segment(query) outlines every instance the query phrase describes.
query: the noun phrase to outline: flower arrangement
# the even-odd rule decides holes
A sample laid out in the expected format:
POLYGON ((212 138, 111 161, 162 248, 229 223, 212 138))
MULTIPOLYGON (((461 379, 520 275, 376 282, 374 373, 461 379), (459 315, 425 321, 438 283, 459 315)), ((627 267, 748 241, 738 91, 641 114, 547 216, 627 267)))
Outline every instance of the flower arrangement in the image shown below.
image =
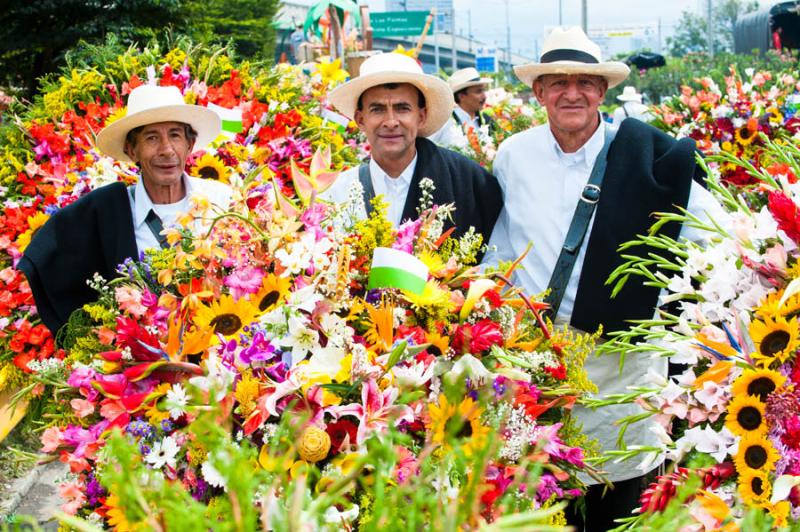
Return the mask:
MULTIPOLYGON (((166 52, 155 42, 142 49, 129 48, 100 66, 76 66, 43 83, 42 95, 30 106, 13 103, 0 128, 0 151, 5 162, 0 169, 0 302, 0 390, 26 385, 28 391, 41 389, 30 381, 31 362, 64 357, 65 353, 55 348, 54 339, 38 319, 27 281, 14 267, 35 232, 55 212, 96 187, 119 180, 131 183, 137 178, 136 169, 100 154, 94 146, 94 136, 107 124, 124 114, 126 96, 132 88, 144 83, 178 86, 188 103, 215 107, 221 113, 233 113, 233 120, 225 120, 226 130, 211 146, 199 147, 185 168, 190 175, 228 182, 235 176, 257 171, 262 182, 274 182, 288 199, 295 196, 291 167, 309 171, 313 152, 320 146, 332 147, 332 161, 336 168, 350 167, 361 159, 365 151, 355 126, 330 121, 324 95, 340 76, 335 68, 321 64, 305 71, 282 64, 268 70, 246 62, 237 64, 224 48, 206 49, 180 39, 166 52)), ((110 54, 101 50, 96 53, 104 57, 110 54)))
POLYGON ((100 299, 72 315, 65 338, 70 360, 46 369, 62 400, 49 414, 54 421, 42 434, 43 449, 70 465, 71 477, 61 485, 65 512, 114 525, 169 518, 155 493, 169 485, 185 500, 202 502, 205 516, 238 504, 240 515, 253 516, 258 505, 266 528, 289 516, 315 526, 362 527, 387 511, 387 496, 399 505, 426 481, 436 479, 419 494, 437 494, 432 500, 413 495, 419 513, 407 515, 414 523, 437 522, 435 504, 456 504, 458 523, 473 525, 510 513, 546 508, 582 493, 578 472, 594 473, 582 448, 592 448, 570 416, 570 408, 591 385, 583 370, 583 359, 593 348, 593 337, 548 328, 538 312, 545 307, 526 298, 500 274, 480 275, 474 264, 482 242, 470 232, 455 241, 444 228, 452 207, 421 204, 418 219, 393 229, 381 197, 375 199, 373 215, 362 221, 352 216, 362 191, 353 190, 353 202, 334 209, 303 194, 296 206, 285 202, 277 184, 252 178, 233 178, 237 198, 231 212, 217 213, 200 201, 186 218, 186 224, 202 217, 211 228, 198 238, 176 228, 167 235, 174 247, 145 253, 142 261, 121 265, 119 279, 95 282, 100 299), (429 271, 414 289, 396 289, 376 282, 369 264, 377 247, 413 257, 429 271), (137 474, 137 484, 123 488, 117 463, 137 474), (226 497, 248 482, 248 499, 237 502, 226 497), (123 496, 131 489, 146 492, 141 498, 123 496), (226 445, 211 443, 210 432, 226 445))
POLYGON ((800 150, 796 145, 763 139, 763 158, 784 161, 785 170, 777 173, 742 162, 765 200, 756 208, 741 195, 720 184, 722 164, 733 160, 726 154, 709 157, 718 169, 709 185, 731 213, 731 218, 704 224, 689 216, 663 216, 651 234, 630 245, 646 242, 675 253, 675 262, 654 255, 644 258, 632 257, 615 272, 619 283, 625 275, 645 275, 650 283, 665 290, 662 302, 669 305, 656 320, 638 324, 602 348, 668 357, 679 371, 668 379, 656 376, 626 396, 609 397, 595 404, 638 401, 657 419, 662 446, 629 449, 615 453, 626 459, 641 458, 640 467, 646 472, 654 460, 664 457, 674 462, 673 471, 658 478, 642 496, 640 514, 627 522, 633 528, 644 525, 670 505, 683 485, 693 482, 693 494, 677 503, 693 526, 701 530, 746 528, 752 518, 773 527, 796 526, 800 503, 800 441, 797 437, 800 418, 798 335, 800 289, 797 221, 800 192, 795 177, 800 161, 800 150), (674 221, 692 225, 707 232, 707 246, 675 241, 657 234, 658 225, 674 221))

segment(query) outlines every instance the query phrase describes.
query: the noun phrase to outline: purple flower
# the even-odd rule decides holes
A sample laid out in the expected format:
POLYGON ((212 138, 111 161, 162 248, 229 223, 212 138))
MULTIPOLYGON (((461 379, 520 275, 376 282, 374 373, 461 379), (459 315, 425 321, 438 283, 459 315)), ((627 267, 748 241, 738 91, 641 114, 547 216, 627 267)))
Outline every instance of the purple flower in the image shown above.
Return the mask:
POLYGON ((224 284, 230 288, 230 292, 234 299, 239 299, 246 295, 253 294, 257 292, 261 286, 264 274, 263 270, 259 268, 251 266, 247 266, 240 269, 234 270, 234 272, 224 278, 224 284))
POLYGON ((414 221, 409 221, 401 225, 398 229, 398 234, 397 239, 392 246, 393 249, 399 250, 411 254, 413 253, 413 249, 417 234, 422 223, 422 218, 414 221))
POLYGON ((275 357, 275 346, 270 343, 268 339, 266 339, 263 332, 259 331, 253 336, 252 343, 247 347, 243 349, 239 352, 239 357, 243 364, 250 364, 257 361, 269 361, 275 357))

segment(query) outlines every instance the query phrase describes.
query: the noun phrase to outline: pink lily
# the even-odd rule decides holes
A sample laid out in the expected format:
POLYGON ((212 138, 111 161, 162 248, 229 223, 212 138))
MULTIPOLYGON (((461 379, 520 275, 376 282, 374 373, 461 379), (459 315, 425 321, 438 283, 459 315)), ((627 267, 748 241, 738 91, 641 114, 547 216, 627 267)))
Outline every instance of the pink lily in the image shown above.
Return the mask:
POLYGON ((372 432, 385 430, 390 420, 397 422, 404 421, 411 422, 414 418, 413 410, 407 405, 395 405, 394 403, 400 391, 395 387, 388 387, 382 392, 373 378, 362 385, 362 404, 353 404, 328 407, 327 412, 333 415, 335 419, 348 415, 358 418, 360 422, 357 433, 357 444, 361 445, 372 432))

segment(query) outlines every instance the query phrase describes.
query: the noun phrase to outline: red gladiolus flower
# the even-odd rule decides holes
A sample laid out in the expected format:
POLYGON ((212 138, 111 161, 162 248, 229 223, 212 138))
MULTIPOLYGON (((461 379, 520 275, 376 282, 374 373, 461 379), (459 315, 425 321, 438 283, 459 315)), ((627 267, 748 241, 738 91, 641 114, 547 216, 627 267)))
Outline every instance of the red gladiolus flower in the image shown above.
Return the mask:
POLYGON ((769 193, 768 203, 768 207, 773 216, 778 223, 779 228, 785 232, 789 237, 797 243, 800 243, 800 219, 798 219, 798 212, 797 205, 787 196, 783 192, 777 191, 773 191, 769 193))

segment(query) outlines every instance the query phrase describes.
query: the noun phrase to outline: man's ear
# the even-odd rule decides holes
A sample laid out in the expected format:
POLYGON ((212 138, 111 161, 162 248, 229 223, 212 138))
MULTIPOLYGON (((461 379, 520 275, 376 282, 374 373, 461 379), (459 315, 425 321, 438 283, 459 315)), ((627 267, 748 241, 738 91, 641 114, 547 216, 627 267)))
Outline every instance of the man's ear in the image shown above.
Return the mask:
POLYGON ((532 87, 532 91, 537 100, 541 104, 543 104, 543 87, 542 82, 538 79, 533 81, 532 87))
POLYGON ((363 113, 361 110, 357 109, 354 114, 353 119, 358 127, 359 127, 359 129, 363 130, 363 113))
POLYGON ((428 116, 427 111, 427 107, 421 107, 419 111, 420 111, 420 118, 419 127, 420 127, 424 126, 427 120, 428 116))
POLYGON ((132 148, 129 142, 125 141, 123 150, 124 152, 133 162, 138 164, 138 162, 135 158, 134 150, 132 148))

